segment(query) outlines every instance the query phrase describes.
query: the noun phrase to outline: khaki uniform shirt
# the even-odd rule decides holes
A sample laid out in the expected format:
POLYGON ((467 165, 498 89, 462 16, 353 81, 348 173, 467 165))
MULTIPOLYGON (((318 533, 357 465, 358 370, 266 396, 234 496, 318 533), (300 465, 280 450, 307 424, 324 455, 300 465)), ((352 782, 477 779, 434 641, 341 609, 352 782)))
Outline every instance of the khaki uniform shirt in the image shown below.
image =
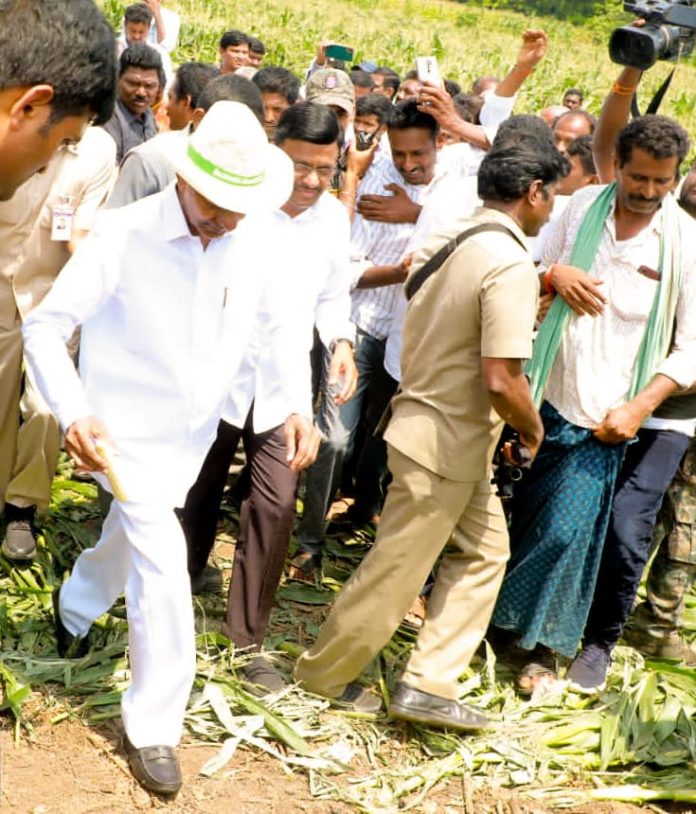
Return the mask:
MULTIPOLYGON (((476 481, 486 478, 503 423, 492 408, 482 375, 481 357, 524 359, 530 358, 538 295, 538 280, 530 255, 516 240, 502 232, 483 232, 465 241, 425 283, 409 303, 404 328, 402 356, 403 377, 399 394, 394 398, 393 415, 384 437, 390 444, 422 466, 449 480, 476 481)), ((431 237, 413 259, 413 272, 453 236, 484 221, 504 223, 526 245, 524 233, 512 219, 499 211, 480 207, 471 218, 431 237)))
POLYGON ((86 231, 90 229, 94 215, 107 196, 115 179, 115 147, 112 139, 100 128, 89 128, 79 144, 62 149, 51 161, 45 171, 30 178, 9 201, 0 203, 0 328, 10 329, 19 317, 23 319, 41 301, 52 285, 57 274, 69 258, 68 242, 51 240, 53 207, 67 201, 74 210, 72 230, 86 231))

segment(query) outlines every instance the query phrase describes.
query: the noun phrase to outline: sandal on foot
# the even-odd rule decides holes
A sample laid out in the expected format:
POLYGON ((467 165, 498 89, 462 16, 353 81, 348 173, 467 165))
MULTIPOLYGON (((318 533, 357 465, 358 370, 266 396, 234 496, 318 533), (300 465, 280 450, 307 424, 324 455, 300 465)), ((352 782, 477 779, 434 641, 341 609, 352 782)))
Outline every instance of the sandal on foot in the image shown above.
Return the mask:
POLYGON ((316 576, 321 574, 321 570, 322 558, 320 554, 314 554, 307 551, 303 551, 296 555, 290 562, 288 569, 288 579, 307 583, 314 584, 316 576))
POLYGON ((538 661, 531 661, 524 665, 518 674, 517 681, 517 688, 518 692, 522 697, 529 698, 533 696, 537 689, 546 684, 550 684, 556 681, 558 677, 553 658, 551 656, 538 661))

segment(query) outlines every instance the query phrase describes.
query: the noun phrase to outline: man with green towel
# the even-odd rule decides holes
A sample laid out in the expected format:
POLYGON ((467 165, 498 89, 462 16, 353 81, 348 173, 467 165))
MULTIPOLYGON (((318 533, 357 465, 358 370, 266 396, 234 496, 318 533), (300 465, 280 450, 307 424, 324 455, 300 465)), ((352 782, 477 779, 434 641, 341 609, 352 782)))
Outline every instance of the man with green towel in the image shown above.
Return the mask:
MULTIPOLYGON (((520 676, 519 691, 530 694, 541 680, 555 676, 552 652, 574 658, 590 612, 619 470, 625 456, 621 479, 645 478, 641 501, 626 508, 637 524, 623 534, 638 534, 647 514, 654 510, 650 500, 661 486, 663 492, 689 440, 679 432, 642 430, 637 444, 630 444, 645 421, 665 398, 696 380, 696 264, 690 242, 684 238, 692 224, 669 194, 676 184, 679 167, 688 150, 688 135, 676 122, 661 116, 644 116, 623 128, 616 143, 616 184, 592 187, 575 194, 546 247, 540 268, 550 288, 562 277, 563 299, 557 296, 539 332, 530 370, 534 395, 541 406, 546 436, 537 460, 515 495, 512 508, 511 558, 493 619, 495 626, 518 634, 518 645, 531 655, 520 676), (641 464, 648 450, 659 463, 647 468, 641 464), (591 298, 590 314, 580 307, 580 296, 591 298)), ((608 650, 592 651, 591 681, 608 668, 608 650)), ((628 590, 606 591, 621 603, 632 602, 628 590)), ((587 684, 585 665, 577 666, 579 684, 587 684)))

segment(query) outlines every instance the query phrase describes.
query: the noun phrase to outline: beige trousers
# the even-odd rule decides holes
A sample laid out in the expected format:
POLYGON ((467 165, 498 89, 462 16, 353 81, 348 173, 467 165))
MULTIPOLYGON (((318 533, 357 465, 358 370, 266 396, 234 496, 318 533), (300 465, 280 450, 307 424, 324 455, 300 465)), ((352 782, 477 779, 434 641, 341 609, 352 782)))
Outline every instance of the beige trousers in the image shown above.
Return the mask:
POLYGON ((0 326, 0 510, 4 507, 6 492, 12 473, 16 458, 17 440, 20 413, 19 409, 22 359, 22 346, 21 323, 17 314, 14 324, 10 323, 6 326, 0 326))
POLYGON ((59 424, 41 395, 28 369, 25 367, 24 386, 20 402, 21 423, 17 438, 16 460, 6 492, 6 501, 20 507, 37 506, 44 510, 49 504, 51 495, 51 484, 54 477, 62 442, 62 435, 59 424))
POLYGON ((389 446, 389 468, 393 475, 374 546, 339 595, 314 646, 300 656, 295 669, 296 678, 306 689, 331 698, 340 696, 349 682, 356 678, 392 636, 415 596, 419 593, 440 553, 444 552, 428 603, 425 621, 402 679, 412 687, 450 699, 458 698, 458 681, 487 630, 509 554, 508 534, 500 501, 494 494, 489 482, 455 482, 442 478, 389 446))
POLYGON ((43 509, 50 503, 51 483, 55 472, 61 445, 61 432, 58 424, 39 392, 30 374, 26 370, 22 389, 22 347, 21 324, 18 318, 15 326, 7 332, 0 332, 0 510, 7 501, 22 508, 35 505, 43 509))

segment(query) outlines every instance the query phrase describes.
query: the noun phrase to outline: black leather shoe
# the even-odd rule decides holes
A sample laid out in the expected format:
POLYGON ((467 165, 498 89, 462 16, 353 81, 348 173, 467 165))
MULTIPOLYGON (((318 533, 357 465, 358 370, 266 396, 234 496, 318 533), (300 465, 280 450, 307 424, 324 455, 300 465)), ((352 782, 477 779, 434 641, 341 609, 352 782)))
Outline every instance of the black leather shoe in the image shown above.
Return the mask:
POLYGON ((219 569, 206 565, 202 571, 190 577, 192 594, 196 596, 207 593, 219 594, 223 586, 223 579, 221 571, 219 569))
POLYGON ((59 604, 60 586, 54 589, 52 597, 58 653, 61 658, 81 658, 89 653, 89 634, 84 637, 75 636, 69 632, 62 622, 59 609, 59 604))
POLYGON ((257 697, 263 697, 269 694, 280 691, 286 688, 287 684, 279 670, 264 655, 257 655, 239 669, 246 689, 257 697))
POLYGON ((388 710, 390 717, 430 726, 467 732, 479 730, 489 726, 490 722, 483 714, 456 701, 425 692, 411 687, 404 683, 399 683, 388 710))
POLYGON ((13 562, 28 562, 35 558, 37 551, 37 545, 34 526, 36 507, 19 508, 7 502, 4 513, 6 522, 5 534, 2 544, 2 552, 5 558, 13 562))
POLYGON ((382 709, 382 702, 381 698, 356 682, 350 682, 347 686, 342 695, 337 698, 330 699, 332 706, 352 712, 368 714, 378 714, 382 709))
POLYGON ((182 779, 180 767, 174 747, 159 745, 137 748, 132 745, 127 736, 124 736, 124 744, 131 770, 134 776, 143 787, 150 791, 161 794, 170 795, 176 794, 182 786, 182 779))

